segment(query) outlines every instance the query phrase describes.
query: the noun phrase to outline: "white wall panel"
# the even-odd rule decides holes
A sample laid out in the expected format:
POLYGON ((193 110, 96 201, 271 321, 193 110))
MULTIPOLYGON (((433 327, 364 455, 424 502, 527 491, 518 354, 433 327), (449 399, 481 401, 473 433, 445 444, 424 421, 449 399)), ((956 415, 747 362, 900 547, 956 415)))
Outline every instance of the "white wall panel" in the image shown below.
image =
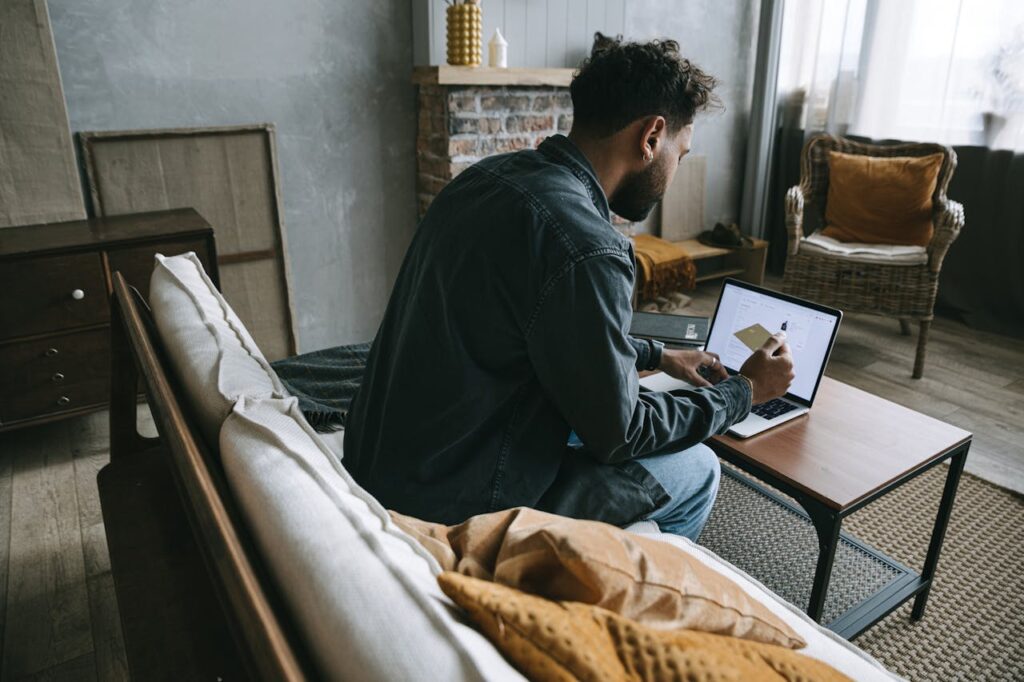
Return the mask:
MULTIPOLYGON (((497 26, 509 42, 508 55, 510 67, 574 67, 589 51, 595 30, 612 35, 625 33, 626 14, 628 0, 481 0, 483 16, 484 65, 488 58, 486 45, 497 26)), ((428 55, 430 64, 443 64, 446 60, 445 31, 445 0, 410 0, 414 3, 413 22, 416 62, 423 65, 428 55), (426 4, 428 11, 415 6, 426 4)))
POLYGON ((592 43, 593 35, 588 33, 587 16, 588 0, 569 0, 568 7, 568 14, 565 28, 566 32, 565 57, 568 65, 576 65, 588 54, 592 43))
MULTIPOLYGON (((546 5, 547 14, 545 36, 545 64, 554 63, 566 57, 566 48, 568 32, 568 0, 547 0, 546 5)), ((566 62, 567 65, 572 62, 566 62)))
MULTIPOLYGON (((505 0, 504 5, 502 31, 508 42, 508 63, 510 67, 527 67, 526 48, 526 14, 527 4, 541 3, 545 0, 505 0)), ((485 15, 488 9, 484 7, 485 15)), ((489 35, 484 39, 489 41, 489 35)))
MULTIPOLYGON (((428 53, 430 57, 429 64, 441 64, 446 63, 446 3, 442 0, 412 0, 414 4, 418 2, 428 3, 430 9, 429 13, 430 23, 425 29, 429 37, 429 46, 428 53)), ((420 28, 414 24, 414 34, 418 32, 420 28)))
MULTIPOLYGON (((626 0, 606 0, 605 19, 605 24, 609 29, 609 33, 613 34, 624 33, 623 27, 625 22, 626 0), (617 27, 617 30, 612 31, 611 27, 617 27)), ((671 11, 671 3, 667 7, 668 11, 671 11)))
MULTIPOLYGON (((586 29, 585 34, 587 37, 587 45, 592 44, 592 40, 595 32, 600 31, 604 33, 614 33, 622 31, 609 31, 606 21, 606 16, 607 4, 606 0, 587 0, 586 5, 586 16, 584 22, 586 29)), ((573 17, 573 21, 578 21, 578 17, 573 17)))
POLYGON ((547 60, 548 16, 548 2, 535 0, 524 3, 526 7, 525 36, 525 52, 523 65, 529 67, 545 67, 547 60))

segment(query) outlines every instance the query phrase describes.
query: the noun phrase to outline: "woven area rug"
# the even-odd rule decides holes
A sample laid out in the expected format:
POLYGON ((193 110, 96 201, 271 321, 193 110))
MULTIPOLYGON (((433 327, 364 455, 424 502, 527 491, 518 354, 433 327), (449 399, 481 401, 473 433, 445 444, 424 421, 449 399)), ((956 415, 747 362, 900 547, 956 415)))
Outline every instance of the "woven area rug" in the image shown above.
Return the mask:
MULTIPOLYGON (((818 553, 818 545, 815 530, 806 516, 783 503, 776 502, 741 480, 749 480, 748 476, 728 467, 724 471, 716 504, 700 539, 701 544, 762 582, 771 590, 791 603, 805 608, 809 601, 818 553)), ((844 537, 837 549, 822 622, 828 624, 850 609, 910 571, 882 561, 844 537)))
MULTIPOLYGON (((963 475, 925 617, 917 623, 910 623, 910 601, 857 638, 856 643, 896 673, 913 680, 1024 680, 1024 498, 968 474, 963 475)), ((812 529, 771 501, 725 475, 722 488, 701 542, 800 606, 805 608, 818 547, 812 529)), ((940 465, 855 513, 844 522, 844 530, 918 571, 925 556, 947 469, 940 465)), ((837 550, 836 567, 825 609, 826 622, 891 578, 890 569, 846 543, 837 550)))

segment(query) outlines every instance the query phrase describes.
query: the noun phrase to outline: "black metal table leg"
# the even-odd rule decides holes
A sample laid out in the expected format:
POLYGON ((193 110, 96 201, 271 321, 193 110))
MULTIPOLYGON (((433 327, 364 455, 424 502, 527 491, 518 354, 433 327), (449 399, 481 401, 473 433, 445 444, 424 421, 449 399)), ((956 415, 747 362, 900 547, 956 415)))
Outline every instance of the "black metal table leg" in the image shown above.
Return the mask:
POLYGON ((816 530, 819 546, 819 554, 807 612, 814 621, 820 623, 830 580, 836 551, 840 538, 842 518, 836 511, 829 509, 813 499, 800 500, 801 504, 807 512, 816 530))
POLYGON ((934 578, 949 520, 970 444, 969 440, 951 459, 942 497, 934 525, 929 547, 921 577, 925 582, 925 586, 915 598, 911 616, 912 621, 920 620, 923 616, 934 578))

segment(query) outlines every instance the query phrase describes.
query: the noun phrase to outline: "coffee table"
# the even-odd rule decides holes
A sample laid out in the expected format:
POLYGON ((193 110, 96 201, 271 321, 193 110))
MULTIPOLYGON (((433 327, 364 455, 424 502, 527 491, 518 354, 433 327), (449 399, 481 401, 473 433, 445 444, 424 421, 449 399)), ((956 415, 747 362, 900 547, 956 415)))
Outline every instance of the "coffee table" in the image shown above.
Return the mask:
MULTIPOLYGON (((923 568, 920 574, 908 568, 898 582, 861 601, 827 626, 847 639, 852 639, 913 597, 912 621, 922 618, 932 585, 959 482, 971 441, 971 433, 824 376, 811 412, 747 440, 718 435, 706 442, 720 457, 796 500, 805 510, 817 533, 819 552, 807 613, 820 623, 844 518, 945 460, 951 461, 923 568)), ((871 548, 876 557, 899 565, 884 554, 871 548)))

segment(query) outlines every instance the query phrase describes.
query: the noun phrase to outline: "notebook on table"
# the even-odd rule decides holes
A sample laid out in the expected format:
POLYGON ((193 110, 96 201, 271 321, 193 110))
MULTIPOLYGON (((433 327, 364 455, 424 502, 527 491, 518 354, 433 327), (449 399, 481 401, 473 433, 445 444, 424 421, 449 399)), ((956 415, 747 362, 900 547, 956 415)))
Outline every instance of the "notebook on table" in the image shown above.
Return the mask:
POLYGON ((703 345, 707 341, 708 321, 706 317, 660 313, 634 312, 630 328, 630 336, 660 341, 671 347, 693 348, 703 345))

